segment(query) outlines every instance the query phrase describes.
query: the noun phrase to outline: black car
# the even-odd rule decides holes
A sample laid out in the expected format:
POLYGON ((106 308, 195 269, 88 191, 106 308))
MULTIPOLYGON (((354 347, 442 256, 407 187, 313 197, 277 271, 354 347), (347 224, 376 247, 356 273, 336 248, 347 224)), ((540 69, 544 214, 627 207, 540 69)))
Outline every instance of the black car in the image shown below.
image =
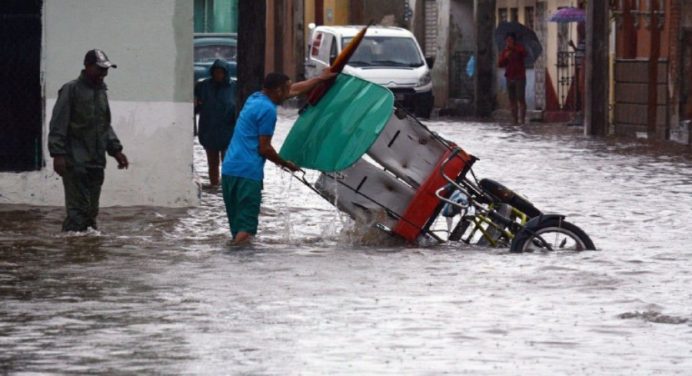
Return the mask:
POLYGON ((223 59, 229 63, 229 76, 234 79, 237 77, 237 65, 236 61, 237 51, 237 38, 235 34, 200 34, 194 36, 194 75, 195 83, 209 77, 209 69, 216 59, 223 59))

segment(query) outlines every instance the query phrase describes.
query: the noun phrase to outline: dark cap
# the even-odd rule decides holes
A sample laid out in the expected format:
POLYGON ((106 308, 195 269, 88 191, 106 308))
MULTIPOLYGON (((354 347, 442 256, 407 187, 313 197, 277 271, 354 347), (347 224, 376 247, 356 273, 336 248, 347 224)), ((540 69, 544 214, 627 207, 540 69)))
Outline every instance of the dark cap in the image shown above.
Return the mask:
POLYGON ((84 61, 84 65, 88 65, 95 64, 103 68, 117 68, 117 65, 111 62, 103 51, 98 49, 92 49, 85 54, 84 61))

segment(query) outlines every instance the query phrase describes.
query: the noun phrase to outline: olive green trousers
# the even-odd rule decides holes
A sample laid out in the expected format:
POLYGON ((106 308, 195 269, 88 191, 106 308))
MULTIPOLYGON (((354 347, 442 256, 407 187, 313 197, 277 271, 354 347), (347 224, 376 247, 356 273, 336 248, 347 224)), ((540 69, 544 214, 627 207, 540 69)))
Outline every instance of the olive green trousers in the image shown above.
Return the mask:
POLYGON ((89 226, 97 230, 97 224, 96 219, 99 209, 99 201, 101 192, 101 188, 104 181, 104 169, 98 168, 69 168, 62 177, 64 189, 67 218, 63 221, 62 231, 85 231, 89 226))

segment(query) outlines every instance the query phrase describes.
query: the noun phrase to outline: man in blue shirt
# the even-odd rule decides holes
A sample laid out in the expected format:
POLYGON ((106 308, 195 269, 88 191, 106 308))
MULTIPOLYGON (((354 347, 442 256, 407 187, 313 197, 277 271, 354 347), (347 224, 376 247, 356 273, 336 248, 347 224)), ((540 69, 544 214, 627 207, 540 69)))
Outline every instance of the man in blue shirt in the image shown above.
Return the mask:
POLYGON ((320 76, 294 84, 287 75, 280 73, 270 73, 265 77, 262 90, 251 95, 246 101, 236 123, 233 135, 222 165, 222 183, 223 195, 230 227, 235 244, 245 243, 256 235, 260 208, 264 164, 267 159, 288 170, 295 171, 299 169, 295 164, 281 158, 271 144, 277 120, 277 106, 287 99, 307 92, 321 82, 331 79, 335 74, 326 69, 320 76))

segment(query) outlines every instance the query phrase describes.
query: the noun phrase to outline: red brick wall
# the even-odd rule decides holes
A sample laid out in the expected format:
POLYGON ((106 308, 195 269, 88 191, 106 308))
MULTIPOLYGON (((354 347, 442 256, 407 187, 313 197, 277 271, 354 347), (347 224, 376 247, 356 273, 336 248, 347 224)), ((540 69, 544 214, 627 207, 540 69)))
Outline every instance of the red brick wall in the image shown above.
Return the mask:
MULTIPOLYGON (((615 94, 616 108, 615 113, 616 133, 627 134, 646 131, 646 98, 648 91, 648 81, 646 71, 647 62, 650 57, 651 38, 650 11, 647 1, 624 0, 631 4, 640 3, 639 15, 636 11, 633 15, 639 23, 628 30, 627 24, 622 17, 616 30, 616 55, 619 60, 616 64, 616 87, 615 94), (628 77, 634 67, 640 70, 639 77, 628 77), (636 53, 628 55, 628 51, 636 53)), ((660 33, 660 51, 658 103, 659 103, 656 130, 656 139, 665 139, 670 125, 679 122, 680 64, 680 40, 682 8, 682 0, 664 0, 664 23, 660 33)))

